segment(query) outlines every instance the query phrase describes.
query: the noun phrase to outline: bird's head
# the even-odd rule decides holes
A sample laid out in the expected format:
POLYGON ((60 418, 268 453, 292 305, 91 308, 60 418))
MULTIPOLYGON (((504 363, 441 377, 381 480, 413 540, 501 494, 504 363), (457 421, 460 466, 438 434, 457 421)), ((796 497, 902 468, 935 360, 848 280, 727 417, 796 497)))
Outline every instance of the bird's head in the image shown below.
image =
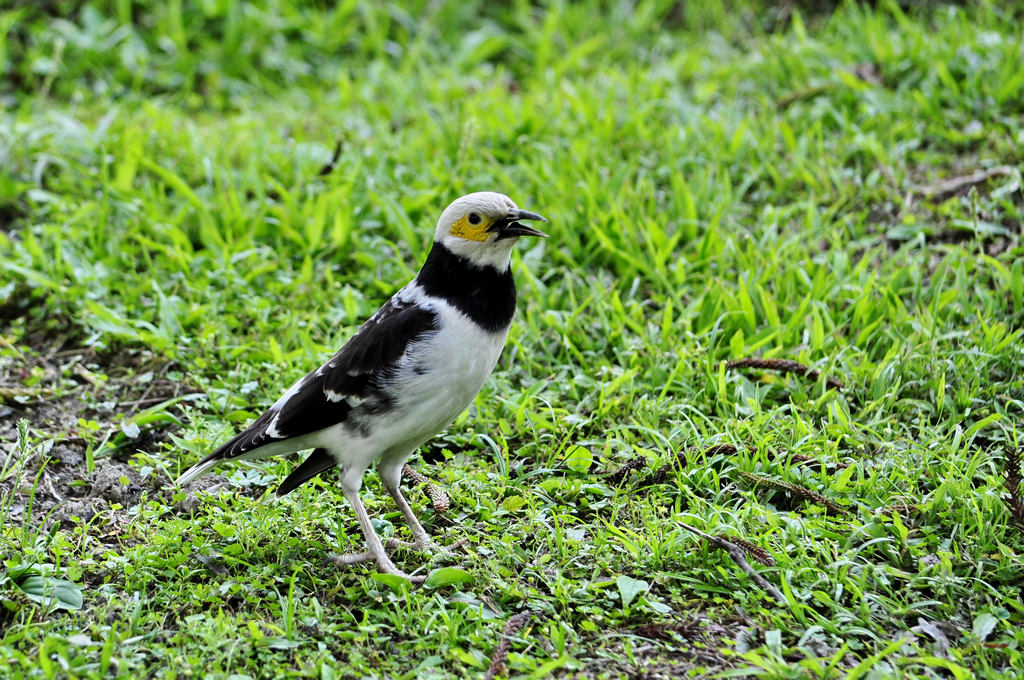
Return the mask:
POLYGON ((521 222, 527 220, 547 222, 541 215, 518 208, 508 196, 493 192, 477 192, 460 197, 448 206, 439 218, 434 241, 443 245, 451 251, 481 266, 488 265, 501 269, 507 268, 512 247, 520 236, 548 237, 545 233, 521 222))

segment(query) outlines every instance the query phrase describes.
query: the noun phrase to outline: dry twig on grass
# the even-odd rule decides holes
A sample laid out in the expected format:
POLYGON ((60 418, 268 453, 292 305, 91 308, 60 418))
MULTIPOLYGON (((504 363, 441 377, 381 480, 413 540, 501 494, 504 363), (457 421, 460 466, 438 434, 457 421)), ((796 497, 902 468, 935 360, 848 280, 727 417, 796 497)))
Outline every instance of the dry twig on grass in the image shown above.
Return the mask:
POLYGON ((317 175, 321 177, 326 176, 333 172, 340 157, 343 147, 343 143, 341 139, 338 139, 331 158, 320 170, 317 175))
POLYGON ((970 174, 955 177, 940 181, 930 185, 912 187, 911 191, 918 194, 939 199, 954 195, 998 176, 1013 176, 1014 170, 1011 166, 1001 165, 986 169, 976 171, 970 174))
POLYGON ((0 401, 11 399, 18 397, 27 397, 33 400, 40 400, 53 396, 54 390, 47 388, 6 387, 0 385, 0 401))
MULTIPOLYGON (((793 360, 751 357, 727 361, 726 368, 730 369, 753 368, 771 370, 775 370, 786 373, 791 373, 804 376, 815 382, 819 377, 819 372, 793 360)), ((836 378, 830 376, 825 379, 827 385, 837 390, 844 390, 844 384, 836 378)))
POLYGON ((450 508, 450 501, 443 489, 430 481, 428 478, 416 471, 406 463, 403 468, 403 476, 407 479, 414 483, 424 485, 424 492, 431 501, 434 511, 439 514, 447 512, 450 508))
MULTIPOLYGON (((688 461, 686 450, 675 453, 676 462, 670 462, 663 465, 655 471, 644 478, 637 485, 638 488, 650 486, 662 483, 667 479, 669 474, 677 465, 681 468, 686 466, 688 461)), ((733 444, 718 444, 710 447, 704 450, 703 454, 705 458, 715 455, 734 455, 737 449, 733 444)))
POLYGON ((765 475, 756 474, 740 470, 736 470, 743 478, 754 483, 762 483, 775 488, 787 491, 805 499, 810 500, 824 506, 827 510, 840 515, 850 516, 850 511, 819 493, 804 486, 788 482, 765 475))
POLYGON ((77 376, 94 387, 99 387, 102 381, 93 373, 87 369, 80 363, 76 362, 72 367, 72 372, 77 376))
POLYGON ((884 508, 884 512, 887 514, 895 513, 901 515, 909 515, 919 511, 919 506, 915 504, 894 504, 896 505, 891 505, 884 508))
POLYGON ((795 453, 790 454, 790 459, 795 462, 817 465, 824 465, 827 467, 833 467, 839 469, 845 469, 849 467, 849 464, 836 461, 823 461, 819 459, 801 454, 795 453))
MULTIPOLYGON (((849 464, 834 460, 825 460, 797 453, 789 453, 788 455, 791 462, 816 465, 823 465, 827 467, 833 467, 837 469, 845 469, 849 467, 849 464)), ((770 459, 774 460, 787 457, 787 452, 766 448, 765 452, 770 459)), ((757 446, 751 442, 748 442, 748 446, 755 452, 759 450, 757 446)))
POLYGON ((1024 533, 1024 500, 1021 487, 1022 478, 1021 473, 1021 451, 1012 449, 1006 453, 1004 464, 1005 486, 1008 493, 1001 496, 1010 514, 1012 522, 1017 526, 1020 531, 1024 533))
POLYGON ((773 557, 763 548, 742 538, 719 535, 718 538, 732 543, 739 547, 748 555, 761 564, 767 566, 775 566, 776 563, 773 557))
POLYGON ((640 455, 632 458, 614 471, 604 476, 604 480, 609 484, 615 486, 619 486, 628 478, 631 473, 640 469, 646 466, 646 459, 640 455))
POLYGON ((696 619, 686 621, 676 621, 661 623, 647 623, 636 626, 632 630, 634 633, 647 638, 670 641, 673 633, 685 637, 691 637, 699 633, 700 626, 696 619))
POLYGON ((782 593, 750 566, 745 557, 744 550, 730 541, 718 536, 708 534, 687 524, 679 522, 682 527, 703 538, 713 545, 725 551, 734 562, 745 572, 749 575, 756 584, 775 598, 780 605, 786 605, 786 600, 782 593))
POLYGON ((637 487, 641 488, 662 483, 667 479, 668 475, 677 464, 681 468, 686 466, 688 461, 685 451, 680 451, 675 454, 675 459, 678 463, 672 462, 666 463, 650 474, 638 482, 637 487))
POLYGON ((485 680, 493 680, 497 674, 504 672, 504 665, 511 646, 510 639, 521 630, 529 619, 531 615, 529 611, 524 611, 509 618, 505 625, 502 635, 502 639, 494 651, 492 655, 491 663, 484 676, 485 680))

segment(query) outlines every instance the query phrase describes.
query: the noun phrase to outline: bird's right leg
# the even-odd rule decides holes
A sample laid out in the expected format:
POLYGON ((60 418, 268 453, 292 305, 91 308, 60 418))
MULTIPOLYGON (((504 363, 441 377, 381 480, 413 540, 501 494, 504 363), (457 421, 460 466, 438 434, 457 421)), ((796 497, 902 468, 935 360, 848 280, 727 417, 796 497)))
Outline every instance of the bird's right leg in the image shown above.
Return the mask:
POLYGON ((402 513, 409 527, 414 540, 411 544, 399 541, 395 542, 404 547, 411 547, 417 550, 427 552, 444 552, 441 548, 433 541, 416 517, 411 507, 401 491, 400 483, 404 458, 393 461, 382 461, 378 466, 378 474, 383 484, 402 513))
POLYGON ((415 583, 423 582, 426 576, 411 576, 398 569, 386 554, 382 542, 373 527, 368 514, 358 495, 358 490, 349 488, 347 485, 343 485, 343 492, 353 508, 358 520, 368 548, 366 552, 360 553, 340 555, 332 559, 337 566, 344 566, 374 560, 380 572, 399 576, 415 583))

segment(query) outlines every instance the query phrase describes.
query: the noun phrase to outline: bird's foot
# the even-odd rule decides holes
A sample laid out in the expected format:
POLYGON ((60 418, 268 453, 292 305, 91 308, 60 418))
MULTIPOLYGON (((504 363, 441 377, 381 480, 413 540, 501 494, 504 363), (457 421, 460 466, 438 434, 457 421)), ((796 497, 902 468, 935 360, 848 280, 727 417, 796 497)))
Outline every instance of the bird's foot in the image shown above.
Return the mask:
POLYGON ((386 545, 390 548, 396 548, 400 547, 426 553, 436 553, 445 552, 445 549, 440 546, 427 536, 415 537, 412 542, 399 540, 392 538, 387 540, 386 545))
POLYGON ((404 541, 392 538, 388 539, 385 544, 390 549, 400 548, 399 547, 418 551, 419 552, 431 554, 436 558, 452 557, 455 550, 465 544, 468 539, 461 539, 449 547, 445 547, 438 544, 425 533, 421 535, 416 536, 412 542, 404 541))
MULTIPOLYGON (((442 550, 428 538, 425 544, 419 541, 410 542, 394 538, 388 538, 383 541, 383 545, 386 549, 393 550, 401 548, 415 550, 423 552, 430 552, 438 550, 442 550)), ((365 551, 357 553, 348 553, 336 556, 332 558, 339 566, 359 564, 376 560, 377 556, 371 551, 365 551)))
MULTIPOLYGON (((331 557, 332 562, 339 567, 345 567, 375 561, 380 572, 399 576, 417 584, 423 582, 427 576, 412 576, 397 568, 387 555, 378 555, 368 550, 363 552, 353 553, 347 553, 331 557)), ((468 539, 461 539, 449 547, 440 546, 425 534, 411 542, 388 538, 383 544, 388 549, 405 548, 433 554, 430 563, 455 556, 453 550, 465 544, 468 539)))
POLYGON ((417 584, 423 583, 426 579, 426 575, 412 576, 399 569, 395 565, 386 555, 378 556, 374 555, 370 550, 358 553, 350 553, 334 556, 331 559, 337 567, 344 567, 367 562, 376 562, 378 571, 382 573, 394 575, 408 580, 412 583, 417 584))

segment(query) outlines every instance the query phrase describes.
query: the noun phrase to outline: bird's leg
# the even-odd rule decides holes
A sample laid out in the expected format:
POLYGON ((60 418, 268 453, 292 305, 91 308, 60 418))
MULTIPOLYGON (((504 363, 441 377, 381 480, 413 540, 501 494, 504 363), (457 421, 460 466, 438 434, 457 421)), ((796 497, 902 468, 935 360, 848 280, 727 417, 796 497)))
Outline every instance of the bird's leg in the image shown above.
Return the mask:
POLYGON ((380 480, 391 496, 402 513, 412 533, 413 542, 409 543, 390 539, 389 546, 393 547, 397 545, 408 547, 425 552, 444 552, 430 537, 419 522, 401 491, 400 486, 403 465, 404 467, 405 457, 396 457, 383 460, 378 464, 378 473, 380 480))
POLYGON ((402 512, 414 536, 414 542, 410 543, 391 538, 387 542, 387 546, 392 548, 398 546, 409 547, 424 552, 431 552, 442 557, 452 557, 454 549, 467 543, 468 537, 463 538, 448 547, 439 546, 421 526, 401 491, 397 485, 393 488, 388 488, 389 492, 402 512))
POLYGON ((391 484, 385 484, 388 491, 403 515, 412 533, 414 540, 411 546, 420 551, 432 552, 443 551, 430 537, 419 522, 401 491, 397 483, 392 486, 391 484))
POLYGON ((378 570, 383 573, 396 575, 417 583, 424 581, 426 576, 411 576, 398 569, 386 554, 382 543, 372 525, 368 514, 358 495, 358 491, 343 487, 343 492, 353 508, 358 520, 369 550, 361 553, 341 555, 334 558, 335 565, 342 566, 364 562, 372 560, 376 562, 378 570))

